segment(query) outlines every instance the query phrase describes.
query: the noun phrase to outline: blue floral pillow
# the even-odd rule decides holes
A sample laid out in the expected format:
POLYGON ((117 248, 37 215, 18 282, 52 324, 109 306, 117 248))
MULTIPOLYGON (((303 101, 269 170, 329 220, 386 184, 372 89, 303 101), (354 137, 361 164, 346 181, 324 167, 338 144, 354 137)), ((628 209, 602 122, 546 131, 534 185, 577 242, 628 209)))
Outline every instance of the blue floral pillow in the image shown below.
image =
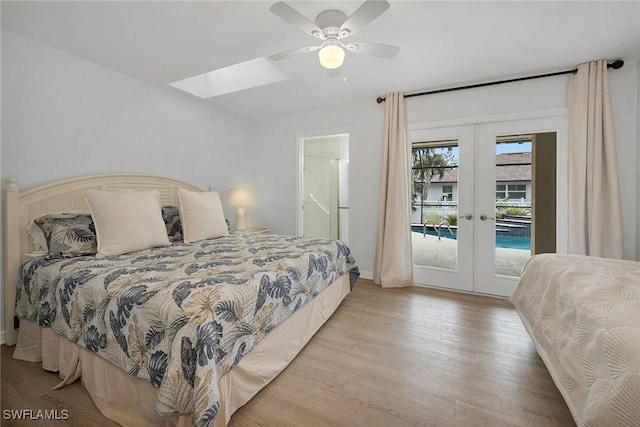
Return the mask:
POLYGON ((34 223, 41 229, 47 244, 47 250, 49 255, 69 254, 76 255, 88 255, 97 253, 97 244, 94 225, 90 214, 80 213, 57 213, 42 216, 34 219, 34 223))
POLYGON ((168 236, 170 241, 175 241, 182 240, 182 227, 179 212, 179 208, 174 206, 162 206, 162 214, 165 224, 167 231, 168 236))
MULTIPOLYGON (((162 206, 162 215, 167 229, 167 233, 170 241, 179 241, 183 239, 182 230, 181 220, 180 219, 179 208, 175 206, 162 206)), ((230 231, 230 225, 229 221, 225 218, 228 230, 230 231)))

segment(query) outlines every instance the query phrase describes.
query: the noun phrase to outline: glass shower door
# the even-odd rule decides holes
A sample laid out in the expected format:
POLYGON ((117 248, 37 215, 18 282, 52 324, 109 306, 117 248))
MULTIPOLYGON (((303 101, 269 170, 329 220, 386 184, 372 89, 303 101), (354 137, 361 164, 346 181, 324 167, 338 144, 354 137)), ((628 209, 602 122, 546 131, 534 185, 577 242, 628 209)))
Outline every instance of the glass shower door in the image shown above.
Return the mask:
POLYGON ((338 190, 338 160, 327 156, 304 155, 304 173, 303 178, 304 192, 303 209, 304 213, 303 220, 303 236, 329 239, 337 239, 339 235, 338 190))

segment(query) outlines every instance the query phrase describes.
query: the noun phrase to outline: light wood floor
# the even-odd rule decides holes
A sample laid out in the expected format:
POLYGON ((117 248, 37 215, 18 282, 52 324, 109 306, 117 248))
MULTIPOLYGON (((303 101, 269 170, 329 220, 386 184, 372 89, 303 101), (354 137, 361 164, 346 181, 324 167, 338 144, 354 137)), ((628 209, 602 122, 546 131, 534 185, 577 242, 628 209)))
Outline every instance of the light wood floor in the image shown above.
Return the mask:
MULTIPOLYGON (((385 290, 361 279, 355 289, 287 369, 232 417, 230 427, 262 426, 574 426, 570 413, 510 303, 502 300, 419 288, 385 290)), ((36 364, 11 359, 12 349, 2 345, 2 409, 69 409, 70 421, 26 423, 2 421, 2 425, 73 426, 116 425, 100 415, 81 385, 76 383, 57 391, 50 390, 59 380, 56 374, 45 372, 36 364)))

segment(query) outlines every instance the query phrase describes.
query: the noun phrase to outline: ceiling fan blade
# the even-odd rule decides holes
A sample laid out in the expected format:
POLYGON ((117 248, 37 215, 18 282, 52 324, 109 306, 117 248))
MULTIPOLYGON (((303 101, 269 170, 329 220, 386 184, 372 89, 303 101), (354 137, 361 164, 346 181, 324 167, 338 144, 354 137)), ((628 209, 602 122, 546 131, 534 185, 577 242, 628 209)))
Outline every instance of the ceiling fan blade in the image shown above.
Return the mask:
POLYGON ((324 40, 324 35, 321 29, 313 22, 284 2, 278 2, 271 6, 270 11, 285 21, 298 28, 307 34, 318 38, 324 40))
POLYGON ((313 46, 309 47, 305 47, 291 50, 287 51, 277 54, 269 56, 269 59, 276 61, 288 58, 295 55, 302 54, 315 51, 321 48, 323 46, 313 46))
POLYGON ((354 34, 359 31, 368 24, 388 9, 390 6, 387 1, 367 0, 342 24, 338 33, 342 37, 346 37, 354 34))
POLYGON ((395 46, 381 44, 364 42, 351 42, 353 43, 343 44, 343 45, 347 50, 351 52, 365 55, 381 57, 385 58, 392 59, 400 52, 400 48, 395 46))

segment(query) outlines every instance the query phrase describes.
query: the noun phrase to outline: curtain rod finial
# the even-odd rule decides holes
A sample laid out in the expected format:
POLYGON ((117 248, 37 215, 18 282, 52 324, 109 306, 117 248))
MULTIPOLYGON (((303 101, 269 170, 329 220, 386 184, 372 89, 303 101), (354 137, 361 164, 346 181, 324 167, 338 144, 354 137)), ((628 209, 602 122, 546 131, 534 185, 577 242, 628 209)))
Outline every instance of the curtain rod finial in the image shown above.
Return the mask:
POLYGON ((379 104, 385 101, 386 99, 383 97, 378 97, 376 100, 378 104, 379 104))
POLYGON ((608 67, 614 69, 619 69, 623 67, 624 63, 624 61, 620 59, 618 59, 612 62, 613 63, 608 64, 608 67))

